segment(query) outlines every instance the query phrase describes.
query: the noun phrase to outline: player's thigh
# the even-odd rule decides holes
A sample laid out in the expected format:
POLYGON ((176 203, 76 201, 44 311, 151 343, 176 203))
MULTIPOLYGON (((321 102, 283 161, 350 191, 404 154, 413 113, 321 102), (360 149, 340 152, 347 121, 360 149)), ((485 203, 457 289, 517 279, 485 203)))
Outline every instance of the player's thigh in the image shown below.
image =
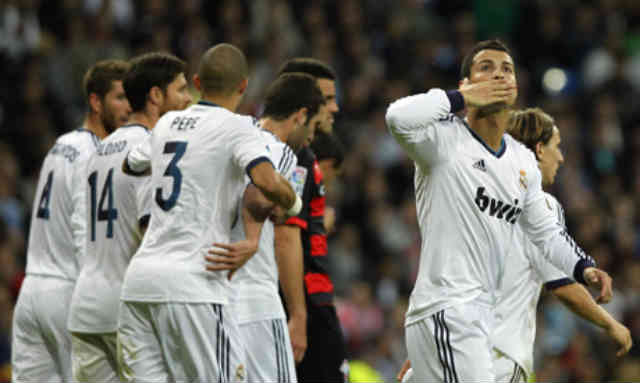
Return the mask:
POLYGON ((284 319, 275 319, 271 320, 257 321, 239 325, 240 332, 246 352, 247 362, 246 369, 248 382, 296 382, 295 365, 287 326, 284 319))
POLYGON ((526 376, 523 369, 509 357, 495 349, 492 351, 493 363, 493 370, 495 377, 495 383, 515 383, 526 382, 526 376))
POLYGON ((62 381, 63 379, 55 363, 50 354, 38 322, 37 312, 30 292, 28 286, 23 285, 21 292, 14 310, 12 336, 12 378, 14 382, 49 381, 62 381))
POLYGON ((411 325, 406 328, 406 337, 407 349, 414 373, 414 381, 476 382, 483 381, 490 382, 494 381, 491 354, 491 349, 488 337, 489 330, 488 323, 490 311, 484 307, 469 305, 460 305, 437 313, 411 325))
POLYGON ((68 281, 55 278, 45 278, 28 276, 24 281, 14 314, 12 341, 13 346, 12 363, 14 380, 19 381, 23 379, 31 381, 44 379, 48 381, 72 381, 71 364, 71 351, 70 336, 66 328, 68 309, 74 285, 68 281))
POLYGON ((241 345, 237 328, 233 318, 222 305, 202 303, 172 303, 165 305, 168 310, 168 320, 163 322, 156 322, 158 333, 162 334, 161 343, 171 376, 175 381, 194 379, 201 381, 243 381, 245 377, 244 366, 244 350, 241 345))
POLYGON ((154 319, 153 315, 159 315, 152 308, 159 305, 137 302, 123 302, 120 307, 117 337, 117 359, 118 369, 123 379, 130 382, 164 382, 169 381, 169 370, 163 354, 163 349, 155 329, 155 321, 167 321, 166 309, 164 315, 154 319))
POLYGON ((72 363, 73 375, 76 381, 83 382, 120 382, 117 370, 116 355, 116 333, 104 334, 94 334, 72 333, 72 363))

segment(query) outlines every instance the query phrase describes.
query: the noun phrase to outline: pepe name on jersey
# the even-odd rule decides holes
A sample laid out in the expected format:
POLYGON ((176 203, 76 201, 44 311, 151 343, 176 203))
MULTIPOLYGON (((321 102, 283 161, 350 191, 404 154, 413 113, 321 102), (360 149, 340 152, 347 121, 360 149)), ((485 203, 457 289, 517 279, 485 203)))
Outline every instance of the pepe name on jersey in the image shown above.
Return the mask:
POLYGON ((200 118, 201 117, 192 117, 180 116, 174 118, 171 123, 170 129, 179 131, 183 131, 190 130, 194 129, 196 125, 200 118))

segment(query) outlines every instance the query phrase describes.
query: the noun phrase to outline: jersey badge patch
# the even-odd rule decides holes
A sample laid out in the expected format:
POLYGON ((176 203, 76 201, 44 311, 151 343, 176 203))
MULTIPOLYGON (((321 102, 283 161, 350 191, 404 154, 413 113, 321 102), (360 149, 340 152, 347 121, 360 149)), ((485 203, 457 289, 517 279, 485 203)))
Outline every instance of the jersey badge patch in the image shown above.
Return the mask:
POLYGON ((527 184, 526 173, 524 170, 520 170, 520 179, 519 177, 520 185, 526 190, 527 188, 527 184))
POLYGON ((295 193, 300 196, 302 196, 304 189, 305 183, 308 170, 305 168, 300 166, 296 166, 291 175, 291 179, 290 180, 295 193))

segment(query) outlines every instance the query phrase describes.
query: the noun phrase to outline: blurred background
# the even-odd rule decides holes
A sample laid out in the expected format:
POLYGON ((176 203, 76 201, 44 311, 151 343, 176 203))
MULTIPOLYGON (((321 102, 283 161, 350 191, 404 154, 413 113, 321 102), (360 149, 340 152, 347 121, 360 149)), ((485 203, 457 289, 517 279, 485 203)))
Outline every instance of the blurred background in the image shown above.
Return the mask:
POLYGON ((80 81, 87 67, 102 58, 126 58, 150 50, 167 50, 188 61, 192 75, 201 54, 214 43, 231 42, 246 52, 251 68, 250 87, 240 111, 258 115, 263 92, 284 60, 294 56, 310 56, 326 61, 337 70, 340 111, 334 129, 349 149, 340 179, 328 187, 328 203, 336 209, 337 225, 330 237, 331 270, 338 294, 337 306, 347 340, 353 380, 392 381, 406 355, 403 328, 407 300, 416 276, 420 240, 416 219, 412 180, 413 164, 387 133, 383 118, 389 101, 434 87, 456 88, 461 57, 476 41, 498 36, 511 46, 518 66, 519 106, 540 106, 554 117, 562 134, 565 161, 552 192, 563 203, 570 232, 614 279, 615 297, 605 308, 630 328, 636 345, 625 359, 616 359, 614 347, 602 331, 578 319, 551 297, 543 294, 540 307, 535 352, 538 381, 640 381, 640 1, 634 0, 467 0, 245 0, 0 0, 0 277, 0 382, 9 377, 11 315, 23 274, 31 208, 41 161, 58 136, 80 125, 85 109, 80 81))

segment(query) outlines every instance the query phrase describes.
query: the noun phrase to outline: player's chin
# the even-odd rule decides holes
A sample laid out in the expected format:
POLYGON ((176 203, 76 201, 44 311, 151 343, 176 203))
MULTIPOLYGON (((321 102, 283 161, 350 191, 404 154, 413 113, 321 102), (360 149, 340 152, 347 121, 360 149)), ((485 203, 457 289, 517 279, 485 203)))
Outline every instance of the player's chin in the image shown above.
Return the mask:
POLYGON ((487 105, 478 109, 477 118, 484 118, 503 111, 510 108, 512 106, 503 100, 499 102, 487 105))

